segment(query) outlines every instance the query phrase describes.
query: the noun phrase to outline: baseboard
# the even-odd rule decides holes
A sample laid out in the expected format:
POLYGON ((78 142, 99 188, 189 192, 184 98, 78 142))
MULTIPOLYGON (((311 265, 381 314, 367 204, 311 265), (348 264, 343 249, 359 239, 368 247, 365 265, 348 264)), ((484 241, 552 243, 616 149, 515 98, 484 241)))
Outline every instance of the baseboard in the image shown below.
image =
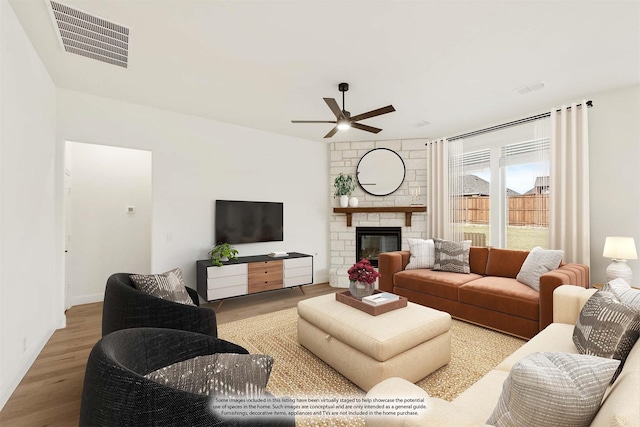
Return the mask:
POLYGON ((98 294, 86 295, 74 297, 71 298, 71 302, 72 306, 86 304, 94 303, 98 302, 102 302, 104 298, 104 293, 100 293, 98 294))
POLYGON ((29 354, 25 353, 25 357, 20 365, 13 375, 9 378, 0 391, 0 411, 2 410, 7 402, 37 358, 55 331, 55 329, 52 329, 47 332, 43 338, 32 350, 29 354))

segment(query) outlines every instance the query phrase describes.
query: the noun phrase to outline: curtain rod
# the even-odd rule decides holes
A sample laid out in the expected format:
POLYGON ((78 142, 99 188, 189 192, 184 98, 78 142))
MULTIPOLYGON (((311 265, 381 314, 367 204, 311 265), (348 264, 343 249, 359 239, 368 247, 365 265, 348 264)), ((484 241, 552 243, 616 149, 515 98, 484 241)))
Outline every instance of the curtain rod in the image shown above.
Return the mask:
MULTIPOLYGON (((448 138, 449 141, 478 135, 501 129, 521 124, 542 118, 550 117, 551 113, 549 112, 540 114, 498 125, 483 129, 478 130, 448 138)), ((593 105, 592 101, 590 100, 585 103, 587 107, 592 107, 593 105)), ((562 110, 557 108, 556 112, 560 112, 562 110)), ((583 104, 577 104, 577 107, 579 107, 583 104)), ((570 105, 567 109, 571 109, 570 105)))

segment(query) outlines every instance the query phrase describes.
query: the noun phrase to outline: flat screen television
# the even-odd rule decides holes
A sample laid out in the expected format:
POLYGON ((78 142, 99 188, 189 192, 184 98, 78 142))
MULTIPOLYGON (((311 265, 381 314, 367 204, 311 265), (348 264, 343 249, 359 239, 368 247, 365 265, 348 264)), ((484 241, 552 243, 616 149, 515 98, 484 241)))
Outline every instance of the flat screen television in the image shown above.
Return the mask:
POLYGON ((216 200, 215 207, 215 237, 216 243, 227 243, 234 244, 277 241, 283 241, 283 203, 273 202, 216 200))

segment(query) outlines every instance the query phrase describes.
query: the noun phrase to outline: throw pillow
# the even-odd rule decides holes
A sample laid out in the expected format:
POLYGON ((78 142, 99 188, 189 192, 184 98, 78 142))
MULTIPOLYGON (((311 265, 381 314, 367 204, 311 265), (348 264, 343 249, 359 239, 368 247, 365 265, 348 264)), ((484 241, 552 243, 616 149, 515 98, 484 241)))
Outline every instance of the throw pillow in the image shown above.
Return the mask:
POLYGON ((409 262, 405 268, 405 270, 427 268, 432 269, 435 261, 435 248, 433 239, 429 239, 428 240, 407 238, 410 252, 410 258, 409 262))
POLYGON ((601 290, 613 292, 620 298, 621 302, 634 307, 640 310, 640 290, 632 288, 624 279, 619 278, 611 281, 606 284, 601 290))
POLYGON ((561 261, 564 254, 563 250, 546 250, 537 246, 531 250, 524 262, 519 272, 516 277, 516 280, 526 285, 539 292, 540 286, 540 277, 541 275, 559 267, 561 261))
POLYGON ((619 365, 619 361, 592 356, 564 353, 533 353, 515 364, 504 383, 502 394, 487 424, 499 427, 534 427, 589 426, 599 409, 604 394, 614 372, 619 365))
POLYGON ((177 268, 166 272, 162 274, 142 275, 131 275, 131 278, 136 288, 148 294, 162 299, 187 305, 195 305, 192 299, 186 290, 181 269, 177 268))
POLYGON ((161 384, 195 394, 204 395, 230 396, 251 398, 264 395, 273 364, 274 359, 267 355, 224 353, 200 356, 163 367, 144 376, 148 379, 161 384))
POLYGON ((433 270, 469 274, 470 272, 469 255, 471 244, 471 240, 467 240, 460 242, 454 242, 436 238, 434 239, 435 255, 435 259, 433 267, 433 270))
POLYGON ((616 359, 621 361, 620 367, 614 376, 613 381, 621 370, 625 360, 640 335, 640 311, 621 302, 615 293, 605 291, 601 289, 595 293, 587 300, 580 313, 573 331, 573 342, 580 353, 590 355, 616 359))

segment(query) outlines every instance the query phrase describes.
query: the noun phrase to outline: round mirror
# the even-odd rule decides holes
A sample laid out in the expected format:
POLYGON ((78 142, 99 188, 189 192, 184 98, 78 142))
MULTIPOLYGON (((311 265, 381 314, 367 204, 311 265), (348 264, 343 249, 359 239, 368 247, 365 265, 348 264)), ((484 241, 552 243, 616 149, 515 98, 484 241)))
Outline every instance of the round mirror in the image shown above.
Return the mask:
POLYGON ((359 161, 356 172, 357 180, 360 186, 368 193, 373 195, 382 196, 388 195, 396 191, 405 179, 405 165, 403 160, 395 151, 385 148, 377 148, 366 153, 359 161))

